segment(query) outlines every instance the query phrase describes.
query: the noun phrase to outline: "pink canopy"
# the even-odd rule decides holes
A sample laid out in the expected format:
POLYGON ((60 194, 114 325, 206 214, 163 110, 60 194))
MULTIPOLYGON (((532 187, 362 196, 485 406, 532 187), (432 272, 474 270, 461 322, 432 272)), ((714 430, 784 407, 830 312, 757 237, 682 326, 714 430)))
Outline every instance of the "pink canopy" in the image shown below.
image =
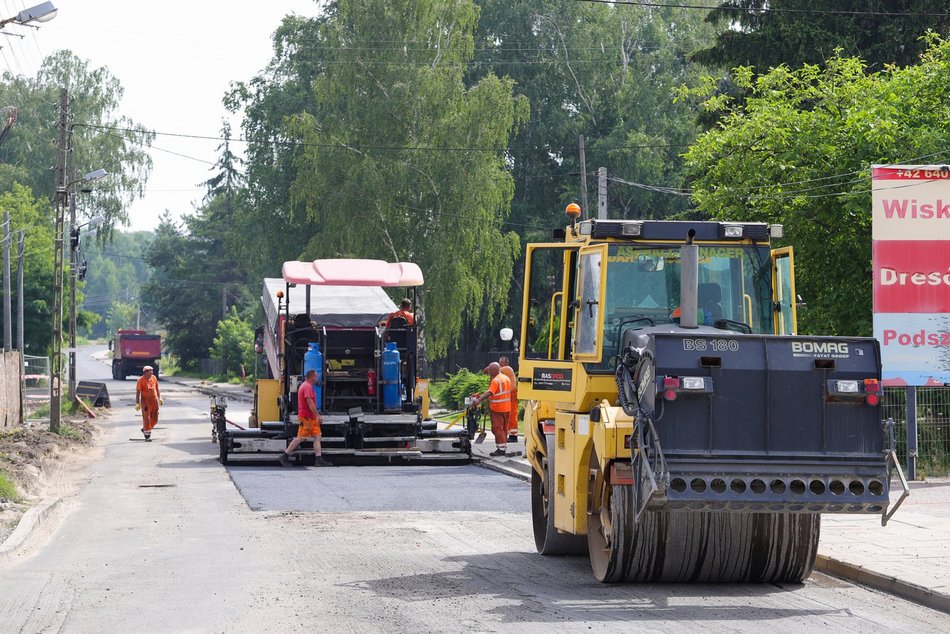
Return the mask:
POLYGON ((419 286, 424 283, 422 271, 417 264, 405 262, 391 263, 380 260, 358 259, 320 259, 310 262, 288 261, 283 264, 282 277, 288 283, 311 285, 400 287, 419 286))

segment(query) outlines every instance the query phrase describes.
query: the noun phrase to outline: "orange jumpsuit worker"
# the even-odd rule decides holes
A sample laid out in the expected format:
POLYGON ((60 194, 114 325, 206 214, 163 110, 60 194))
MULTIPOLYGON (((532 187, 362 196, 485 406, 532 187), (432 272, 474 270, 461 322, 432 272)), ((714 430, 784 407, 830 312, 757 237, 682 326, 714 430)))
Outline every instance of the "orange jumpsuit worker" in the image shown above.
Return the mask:
POLYGON ((504 375, 508 377, 511 383, 511 410, 509 414, 508 426, 507 430, 508 436, 508 442, 518 442, 518 398, 517 379, 513 369, 509 364, 509 360, 507 356, 501 356, 498 362, 500 366, 500 370, 504 375))
POLYGON ((143 422, 142 432, 146 441, 150 441, 151 431, 157 424, 159 408, 163 403, 157 378, 153 374, 153 366, 144 366, 142 375, 136 382, 136 397, 135 410, 141 410, 143 422))
POLYGON ((408 299, 402 299, 399 310, 395 311, 388 316, 384 326, 386 329, 390 328, 392 320, 396 318, 404 318, 408 326, 414 326, 414 314, 412 308, 412 301, 408 299))
POLYGON ((508 423, 511 406, 511 383, 507 376, 501 373, 499 363, 493 362, 487 368, 491 381, 488 390, 476 397, 473 404, 477 405, 488 398, 490 403, 490 410, 491 425, 496 445, 496 450, 488 455, 495 456, 504 456, 507 451, 507 433, 508 423))

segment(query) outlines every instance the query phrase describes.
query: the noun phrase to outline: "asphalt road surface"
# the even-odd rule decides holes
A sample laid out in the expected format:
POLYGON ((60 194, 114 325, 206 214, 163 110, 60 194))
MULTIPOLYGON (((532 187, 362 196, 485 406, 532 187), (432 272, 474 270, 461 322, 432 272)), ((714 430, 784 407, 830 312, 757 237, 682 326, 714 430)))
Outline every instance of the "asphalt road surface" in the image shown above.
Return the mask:
MULTIPOLYGON (((207 397, 162 382, 165 402, 154 443, 135 442, 140 424, 131 406, 133 381, 111 381, 107 366, 95 363, 84 349, 79 359, 79 378, 107 381, 114 414, 104 422, 98 450, 89 460, 63 464, 62 477, 52 491, 65 501, 13 560, 0 563, 0 632, 265 632, 317 627, 326 632, 601 631, 849 631, 896 630, 939 633, 950 630, 950 616, 817 573, 803 585, 601 585, 593 581, 586 558, 545 558, 534 552, 526 484, 477 467, 359 467, 279 469, 268 465, 221 467, 210 439, 207 397)), ((239 421, 236 407, 228 417, 239 421)))

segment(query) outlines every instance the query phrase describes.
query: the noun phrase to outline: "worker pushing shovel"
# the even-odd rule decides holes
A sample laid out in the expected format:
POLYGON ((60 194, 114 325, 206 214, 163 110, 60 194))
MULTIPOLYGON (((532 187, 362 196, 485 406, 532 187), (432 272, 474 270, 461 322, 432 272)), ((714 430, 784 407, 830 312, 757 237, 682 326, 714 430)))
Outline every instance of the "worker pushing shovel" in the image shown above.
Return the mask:
POLYGON ((486 399, 489 399, 490 407, 491 428, 495 439, 496 449, 490 456, 503 456, 507 454, 508 425, 511 407, 511 380, 501 372, 499 363, 493 362, 487 366, 487 371, 491 379, 489 389, 479 395, 473 400, 472 405, 476 406, 486 399))

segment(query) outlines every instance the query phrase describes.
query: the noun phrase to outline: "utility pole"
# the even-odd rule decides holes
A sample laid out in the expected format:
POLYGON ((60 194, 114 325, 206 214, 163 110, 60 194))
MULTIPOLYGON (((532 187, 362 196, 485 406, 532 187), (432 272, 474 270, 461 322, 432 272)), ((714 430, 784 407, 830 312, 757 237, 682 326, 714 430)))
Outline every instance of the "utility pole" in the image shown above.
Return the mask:
POLYGON ((68 90, 63 88, 60 94, 56 176, 57 195, 56 204, 56 218, 54 226, 54 267, 50 371, 50 432, 59 433, 61 418, 61 390, 63 326, 63 309, 62 305, 64 269, 64 220, 67 192, 67 160, 69 149, 69 133, 68 90))
POLYGON ((70 284, 69 329, 68 375, 68 398, 73 399, 75 394, 76 380, 76 279, 78 232, 76 228, 76 179, 74 178, 70 190, 67 194, 69 198, 69 232, 70 266, 69 274, 70 284))
POLYGON ((10 268, 10 243, 11 239, 10 224, 11 222, 9 210, 5 215, 3 242, 3 263, 4 267, 3 288, 4 295, 3 304, 4 329, 3 330, 3 348, 5 352, 10 352, 12 348, 12 324, 10 268))
POLYGON ((25 359, 24 332, 24 269, 25 237, 25 230, 19 230, 18 251, 18 292, 17 290, 18 304, 17 337, 17 348, 25 359))
POLYGON ((598 170, 598 220, 607 220, 607 171, 605 167, 600 167, 598 170))
POLYGON ((579 155, 581 178, 581 197, 582 219, 587 218, 589 212, 587 182, 585 146, 585 139, 583 135, 579 135, 579 155))

